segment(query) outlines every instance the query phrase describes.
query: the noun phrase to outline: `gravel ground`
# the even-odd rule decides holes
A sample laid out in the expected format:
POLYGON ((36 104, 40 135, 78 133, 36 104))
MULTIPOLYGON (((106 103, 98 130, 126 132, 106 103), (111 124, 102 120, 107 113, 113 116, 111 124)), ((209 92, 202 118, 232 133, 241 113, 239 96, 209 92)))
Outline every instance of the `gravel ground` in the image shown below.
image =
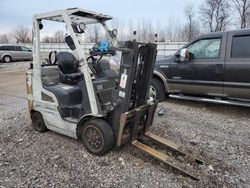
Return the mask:
POLYGON ((140 152, 129 145, 125 146, 119 150, 111 152, 103 157, 96 157, 87 153, 81 142, 59 134, 50 131, 42 134, 36 132, 32 129, 30 119, 28 115, 27 109, 7 111, 0 115, 0 185, 3 187, 249 187, 250 183, 250 154, 249 117, 250 113, 249 109, 243 108, 197 103, 191 102, 171 100, 161 104, 159 108, 166 107, 166 115, 162 116, 156 116, 153 131, 180 144, 185 145, 187 149, 201 155, 203 159, 209 161, 213 168, 209 169, 205 167, 202 181, 193 180, 145 155, 140 152))
POLYGON ((17 62, 10 64, 0 64, 0 183, 0 187, 172 187, 224 187, 250 187, 250 112, 248 108, 183 101, 169 99, 160 105, 158 110, 165 108, 167 113, 162 116, 156 115, 152 131, 179 144, 184 145, 186 150, 199 155, 212 166, 202 166, 204 176, 201 181, 194 180, 167 166, 162 164, 129 145, 124 146, 119 150, 113 151, 102 157, 92 156, 86 151, 80 141, 49 131, 42 134, 36 132, 32 129, 28 111, 26 107, 25 76, 25 71, 20 71, 28 68, 29 62, 17 62))

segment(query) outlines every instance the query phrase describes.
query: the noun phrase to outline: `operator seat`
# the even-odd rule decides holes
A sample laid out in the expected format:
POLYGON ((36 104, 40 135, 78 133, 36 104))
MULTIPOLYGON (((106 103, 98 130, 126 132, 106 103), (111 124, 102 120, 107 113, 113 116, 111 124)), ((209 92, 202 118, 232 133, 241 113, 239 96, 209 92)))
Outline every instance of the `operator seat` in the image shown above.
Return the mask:
POLYGON ((83 74, 78 70, 79 66, 79 61, 75 58, 73 54, 69 52, 59 52, 56 57, 57 59, 57 63, 60 70, 60 78, 62 82, 62 83, 69 84, 76 84, 83 76, 83 74))

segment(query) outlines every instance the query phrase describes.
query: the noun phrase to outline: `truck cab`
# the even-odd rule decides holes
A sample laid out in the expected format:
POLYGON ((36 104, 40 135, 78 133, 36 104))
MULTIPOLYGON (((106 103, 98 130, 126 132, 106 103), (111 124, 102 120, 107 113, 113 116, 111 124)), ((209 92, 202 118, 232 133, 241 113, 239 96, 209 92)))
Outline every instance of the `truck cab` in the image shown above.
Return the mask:
POLYGON ((173 55, 168 57, 158 59, 156 63, 151 88, 159 95, 155 94, 156 98, 163 100, 168 93, 170 97, 192 100, 241 105, 248 106, 250 101, 250 29, 213 33, 200 36, 185 45, 173 55))

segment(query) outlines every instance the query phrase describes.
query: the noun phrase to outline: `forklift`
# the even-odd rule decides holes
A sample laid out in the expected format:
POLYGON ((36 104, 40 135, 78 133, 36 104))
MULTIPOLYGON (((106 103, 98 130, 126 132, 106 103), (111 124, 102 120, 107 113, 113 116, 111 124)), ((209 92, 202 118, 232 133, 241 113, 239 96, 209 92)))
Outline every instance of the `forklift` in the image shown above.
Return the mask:
POLYGON ((27 88, 29 109, 33 128, 37 131, 42 133, 50 130, 81 140, 88 152, 94 155, 101 156, 114 149, 120 148, 124 144, 128 143, 160 161, 186 174, 195 179, 200 179, 201 173, 196 165, 205 164, 202 160, 186 152, 179 146, 166 139, 160 137, 150 131, 151 124, 152 125, 158 102, 148 100, 150 85, 157 53, 157 45, 154 43, 144 43, 133 41, 117 42, 117 29, 109 30, 107 23, 113 17, 78 8, 71 8, 69 9, 33 15, 33 62, 27 72, 27 88), (56 52, 52 51, 47 58, 43 59, 43 55, 41 52, 40 31, 44 28, 43 23, 45 21, 60 22, 65 25, 66 30, 65 41, 69 49, 65 51, 56 52), (82 37, 85 33, 87 26, 97 24, 103 28, 105 32, 106 39, 96 43, 89 52, 89 54, 85 54, 82 44, 82 37), (120 52, 120 66, 119 73, 111 68, 108 58, 116 55, 120 52), (155 149, 155 148, 146 143, 148 139, 167 148, 167 152, 155 149), (194 163, 194 165, 178 165, 182 162, 177 160, 181 155, 189 164, 194 163), (175 154, 168 154, 172 152, 175 154))

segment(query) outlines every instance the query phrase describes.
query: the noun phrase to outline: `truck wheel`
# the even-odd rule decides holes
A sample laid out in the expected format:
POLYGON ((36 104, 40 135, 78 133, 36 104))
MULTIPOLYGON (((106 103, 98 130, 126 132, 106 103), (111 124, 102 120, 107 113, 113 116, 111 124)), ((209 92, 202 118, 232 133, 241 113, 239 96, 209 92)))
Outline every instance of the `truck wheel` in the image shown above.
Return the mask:
POLYGON ((32 121, 32 125, 34 129, 38 132, 42 133, 47 131, 48 130, 45 124, 41 113, 39 112, 34 112, 31 117, 32 121))
POLYGON ((114 144, 114 136, 113 131, 107 122, 101 119, 94 119, 96 120, 91 120, 85 123, 82 129, 82 139, 83 143, 88 151, 90 153, 94 155, 101 156, 105 154, 111 150, 113 148, 114 144))
POLYGON ((149 101, 152 101, 157 100, 161 102, 161 101, 165 100, 165 91, 164 86, 158 79, 154 78, 151 81, 151 83, 149 93, 149 101))
POLYGON ((8 63, 12 62, 11 61, 11 57, 8 55, 7 55, 3 57, 3 62, 8 63))

